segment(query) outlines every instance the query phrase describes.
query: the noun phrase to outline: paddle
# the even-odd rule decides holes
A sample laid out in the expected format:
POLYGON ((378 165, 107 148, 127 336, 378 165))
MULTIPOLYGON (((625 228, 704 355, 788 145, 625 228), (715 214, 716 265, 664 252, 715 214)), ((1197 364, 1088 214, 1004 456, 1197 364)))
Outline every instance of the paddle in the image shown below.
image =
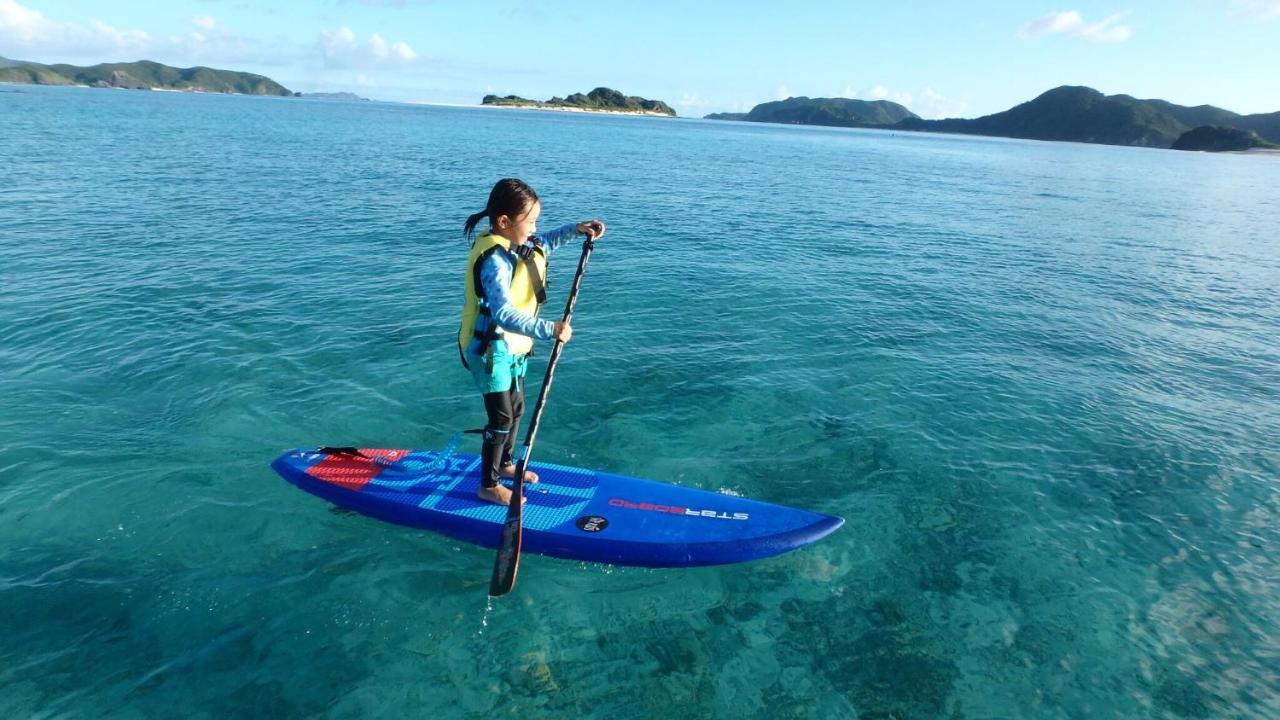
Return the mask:
MULTIPOLYGON (((522 539, 523 486, 525 474, 532 452, 540 419, 563 345, 557 338, 553 345, 544 380, 534 409, 521 454, 514 473, 512 493, 502 531, 501 542, 497 554, 490 584, 489 595, 494 597, 507 594, 513 588, 517 572, 522 539)), ((594 247, 595 238, 589 235, 583 244, 582 253, 563 316, 563 323, 570 323, 587 261, 594 247)))

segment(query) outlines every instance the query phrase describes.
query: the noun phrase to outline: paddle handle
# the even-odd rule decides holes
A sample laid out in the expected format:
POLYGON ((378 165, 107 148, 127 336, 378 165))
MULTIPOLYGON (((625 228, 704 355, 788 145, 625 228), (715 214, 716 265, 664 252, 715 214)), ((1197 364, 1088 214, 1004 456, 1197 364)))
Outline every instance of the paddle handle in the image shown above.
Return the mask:
MULTIPOLYGON (((493 597, 504 595, 512 589, 515 583, 522 540, 523 485, 526 469, 531 457, 542 413, 564 343, 556 338, 551 352, 546 372, 530 422, 524 444, 524 448, 516 465, 511 498, 508 508, 488 594, 493 597)), ((587 263, 596 241, 590 235, 584 242, 578 266, 567 301, 562 321, 568 325, 571 320, 587 263)))

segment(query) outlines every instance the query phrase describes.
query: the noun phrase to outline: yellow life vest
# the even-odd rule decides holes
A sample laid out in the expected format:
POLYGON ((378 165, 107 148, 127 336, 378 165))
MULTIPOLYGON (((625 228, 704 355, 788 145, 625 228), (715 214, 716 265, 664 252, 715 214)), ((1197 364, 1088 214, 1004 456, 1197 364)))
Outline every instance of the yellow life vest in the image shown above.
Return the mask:
MULTIPOLYGON (((486 304, 480 279, 481 267, 487 256, 500 249, 512 252, 510 241, 499 235, 486 233, 476 239, 469 253, 465 285, 465 300, 458 336, 458 345, 465 366, 465 354, 477 332, 477 325, 484 315, 488 331, 481 336, 481 354, 487 354, 493 341, 503 339, 512 355, 522 355, 531 352, 534 341, 528 336, 502 330, 492 318, 490 307, 486 304)), ((541 301, 545 300, 546 254, 541 246, 526 243, 527 251, 520 253, 521 257, 516 263, 510 285, 510 296, 516 311, 536 317, 540 308, 541 301)))

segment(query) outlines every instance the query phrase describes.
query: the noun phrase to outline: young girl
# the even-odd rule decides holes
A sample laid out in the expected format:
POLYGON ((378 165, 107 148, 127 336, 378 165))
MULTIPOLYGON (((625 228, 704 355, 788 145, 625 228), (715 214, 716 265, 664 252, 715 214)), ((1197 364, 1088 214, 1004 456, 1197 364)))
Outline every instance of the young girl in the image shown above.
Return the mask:
MULTIPOLYGON (((468 217, 463 232, 472 241, 465 281, 466 295, 458 338, 459 352, 483 396, 487 418, 481 456, 482 482, 477 494, 481 499, 504 505, 510 502, 511 491, 499 483, 499 477, 514 477, 513 448, 524 407, 524 379, 534 339, 569 341, 573 331, 568 323, 538 319, 537 314, 545 299, 547 256, 562 244, 579 234, 597 239, 604 234, 605 224, 597 219, 569 225, 535 235, 540 208, 540 200, 532 188, 518 179, 507 178, 495 183, 484 209, 468 217), (487 217, 490 228, 478 237, 473 236, 478 223, 487 217)), ((537 474, 526 470, 525 482, 537 482, 537 474)))

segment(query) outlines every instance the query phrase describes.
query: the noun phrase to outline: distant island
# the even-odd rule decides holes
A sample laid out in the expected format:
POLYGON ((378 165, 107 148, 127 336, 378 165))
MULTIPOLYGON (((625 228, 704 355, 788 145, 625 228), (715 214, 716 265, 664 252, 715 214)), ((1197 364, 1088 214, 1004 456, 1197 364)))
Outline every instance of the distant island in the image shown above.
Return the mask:
MULTIPOLYGON (((1161 100, 1141 100, 1128 95, 1106 95, 1089 87, 1063 86, 1048 91, 1034 99, 1003 112, 972 119, 925 120, 895 103, 823 98, 795 98, 758 105, 746 114, 723 113, 706 116, 710 119, 790 123, 952 133, 1163 148, 1170 148, 1192 130, 1206 126, 1255 133, 1261 143, 1280 143, 1280 113, 1243 115, 1208 105, 1188 107, 1161 100)), ((1236 147, 1245 140, 1209 142, 1210 147, 1236 147)))
POLYGON ((1003 112, 974 119, 910 120, 897 125, 900 129, 958 133, 1162 148, 1169 148, 1184 134, 1194 128, 1207 125, 1238 128, 1280 137, 1280 113, 1273 115, 1269 128, 1265 116, 1242 116, 1227 110, 1207 105, 1188 107, 1161 100, 1145 100, 1122 94, 1108 96, 1088 87, 1064 86, 1047 91, 1034 99, 1003 112))
POLYGON ((0 58, 0 82, 46 85, 80 85, 89 87, 152 90, 170 90, 198 92, 280 96, 294 96, 293 92, 267 77, 249 73, 201 67, 177 68, 150 61, 123 63, 105 63, 87 67, 59 64, 50 65, 0 58))
POLYGON ((821 98, 794 97, 784 100, 764 103, 756 106, 747 114, 725 113, 706 116, 711 119, 732 119, 758 122, 846 127, 881 127, 891 125, 918 116, 900 104, 884 100, 870 101, 842 98, 821 98))
MULTIPOLYGON (((923 119, 899 103, 882 100, 795 97, 759 104, 746 113, 712 113, 705 119, 946 133, 1220 152, 1280 148, 1280 112, 1244 115, 1209 105, 1183 106, 1159 99, 1140 99, 1124 94, 1108 95, 1084 86, 1061 86, 1008 110, 976 118, 923 119)), ((251 73, 202 67, 178 68, 151 61, 106 63, 85 67, 63 64, 43 64, 0 57, 0 83, 85 86, 89 87, 278 96, 310 99, 369 102, 351 92, 296 94, 268 77, 251 73)), ((538 101, 515 96, 485 95, 481 105, 676 117, 676 111, 663 101, 630 96, 604 86, 590 91, 538 101)))
POLYGON ((653 115, 657 116, 676 117, 676 112, 663 101, 647 99, 635 96, 627 96, 616 90, 603 87, 598 87, 588 93, 575 93, 563 98, 554 97, 546 101, 531 100, 512 95, 502 97, 490 94, 483 97, 481 105, 496 106, 525 107, 545 109, 571 110, 653 115))

